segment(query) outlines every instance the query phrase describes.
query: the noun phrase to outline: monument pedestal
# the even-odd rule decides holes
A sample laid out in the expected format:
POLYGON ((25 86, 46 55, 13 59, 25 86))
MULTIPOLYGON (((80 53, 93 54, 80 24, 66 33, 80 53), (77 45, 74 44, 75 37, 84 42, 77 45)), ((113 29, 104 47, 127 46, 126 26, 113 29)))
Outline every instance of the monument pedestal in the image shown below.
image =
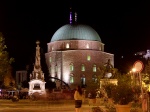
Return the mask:
POLYGON ((34 79, 36 80, 31 80, 29 83, 29 95, 31 95, 36 92, 40 94, 41 95, 46 94, 45 88, 45 84, 46 82, 40 80, 34 79))

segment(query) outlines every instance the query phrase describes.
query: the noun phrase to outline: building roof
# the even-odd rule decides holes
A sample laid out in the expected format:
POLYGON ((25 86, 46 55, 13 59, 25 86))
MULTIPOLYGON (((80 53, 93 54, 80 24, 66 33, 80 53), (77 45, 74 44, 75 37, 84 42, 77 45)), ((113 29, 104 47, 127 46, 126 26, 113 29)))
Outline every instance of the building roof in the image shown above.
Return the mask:
POLYGON ((79 24, 67 24, 63 26, 58 29, 54 34, 51 39, 51 42, 65 40, 88 40, 95 41, 99 41, 101 42, 100 36, 98 34, 93 28, 87 25, 79 24))

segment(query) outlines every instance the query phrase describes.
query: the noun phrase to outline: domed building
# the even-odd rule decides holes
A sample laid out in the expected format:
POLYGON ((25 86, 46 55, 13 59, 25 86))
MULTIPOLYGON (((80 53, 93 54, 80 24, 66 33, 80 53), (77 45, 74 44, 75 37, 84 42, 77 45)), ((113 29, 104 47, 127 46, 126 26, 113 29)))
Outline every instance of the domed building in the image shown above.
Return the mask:
MULTIPOLYGON (((83 85, 81 86, 87 85, 88 87, 89 82, 96 79, 100 72, 97 68, 103 65, 109 60, 112 65, 114 65, 114 55, 110 53, 104 52, 104 45, 102 42, 100 37, 96 31, 91 27, 87 25, 81 24, 73 24, 71 21, 70 24, 67 24, 61 27, 56 31, 52 37, 50 42, 47 44, 48 50, 46 54, 45 53, 46 61, 49 71, 49 75, 52 77, 56 77, 64 82, 69 85, 69 87, 74 89, 76 85, 83 85)), ((53 81, 56 79, 52 79, 53 81)))

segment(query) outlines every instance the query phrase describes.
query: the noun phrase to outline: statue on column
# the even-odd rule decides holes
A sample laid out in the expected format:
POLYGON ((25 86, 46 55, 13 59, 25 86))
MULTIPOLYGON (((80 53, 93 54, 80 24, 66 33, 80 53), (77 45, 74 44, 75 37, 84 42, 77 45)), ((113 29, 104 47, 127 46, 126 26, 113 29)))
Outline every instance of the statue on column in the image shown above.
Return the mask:
POLYGON ((44 80, 44 74, 42 70, 41 64, 40 49, 40 45, 39 47, 40 42, 38 41, 36 41, 36 46, 37 44, 36 48, 35 61, 33 70, 31 74, 30 75, 29 89, 30 91, 29 90, 29 95, 33 95, 36 91, 34 91, 34 89, 38 89, 40 91, 37 93, 41 94, 41 95, 46 93, 45 88, 45 84, 46 82, 44 80), (35 81, 34 80, 36 80, 36 84, 35 81))
POLYGON ((36 73, 36 79, 38 79, 38 73, 36 73))
POLYGON ((40 60, 41 62, 40 55, 40 47, 39 46, 40 42, 38 41, 35 43, 37 44, 36 51, 35 63, 34 67, 34 71, 37 72, 41 71, 41 65, 40 60))

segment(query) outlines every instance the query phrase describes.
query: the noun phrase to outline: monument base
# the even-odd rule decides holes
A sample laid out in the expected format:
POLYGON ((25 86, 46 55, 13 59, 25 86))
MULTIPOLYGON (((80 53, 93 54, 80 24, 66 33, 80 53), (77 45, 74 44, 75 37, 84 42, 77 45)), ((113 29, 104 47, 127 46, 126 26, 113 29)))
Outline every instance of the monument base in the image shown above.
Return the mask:
POLYGON ((47 83, 41 80, 35 79, 36 80, 31 80, 29 83, 29 93, 27 94, 31 95, 35 93, 39 93, 39 95, 43 95, 46 94, 45 87, 45 83, 47 83))

